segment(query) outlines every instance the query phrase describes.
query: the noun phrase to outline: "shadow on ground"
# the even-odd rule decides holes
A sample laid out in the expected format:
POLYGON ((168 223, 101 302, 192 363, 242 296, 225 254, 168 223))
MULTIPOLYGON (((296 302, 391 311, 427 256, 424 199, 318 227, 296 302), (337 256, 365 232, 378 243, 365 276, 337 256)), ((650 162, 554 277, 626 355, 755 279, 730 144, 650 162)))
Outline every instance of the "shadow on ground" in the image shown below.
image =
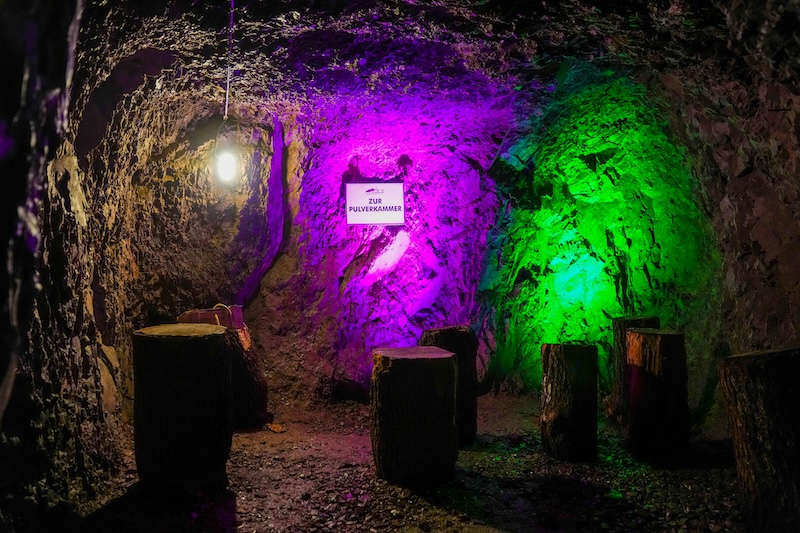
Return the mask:
POLYGON ((454 482, 424 496, 434 505, 467 515, 471 519, 505 531, 588 531, 608 528, 610 524, 618 523, 621 516, 630 515, 629 526, 645 530, 649 524, 655 523, 655 517, 649 512, 625 500, 611 497, 609 487, 580 480, 555 476, 536 476, 523 480, 506 477, 496 477, 469 471, 458 471, 454 482))
POLYGON ((671 453, 659 457, 641 458, 654 466, 665 469, 673 470, 684 469, 701 470, 713 468, 735 468, 735 458, 731 440, 710 440, 708 441, 693 441, 686 446, 675 450, 671 453))
MULTIPOLYGON (((513 434, 506 436, 482 436, 466 451, 487 456, 490 464, 471 464, 461 461, 453 481, 437 488, 417 490, 417 493, 431 504, 454 513, 466 515, 471 520, 505 531, 584 531, 609 529, 610 524, 619 524, 623 519, 629 528, 645 530, 658 521, 652 512, 620 497, 609 485, 581 478, 581 474, 543 473, 537 466, 537 440, 533 434, 513 434)), ((589 464, 577 464, 576 470, 589 467, 589 464)), ((543 463, 550 463, 552 459, 544 459, 543 463)))
POLYGON ((122 495, 87 517, 79 530, 87 532, 163 532, 200 531, 211 533, 227 533, 236 531, 236 502, 234 493, 227 489, 197 490, 161 490, 148 488, 137 482, 122 495))

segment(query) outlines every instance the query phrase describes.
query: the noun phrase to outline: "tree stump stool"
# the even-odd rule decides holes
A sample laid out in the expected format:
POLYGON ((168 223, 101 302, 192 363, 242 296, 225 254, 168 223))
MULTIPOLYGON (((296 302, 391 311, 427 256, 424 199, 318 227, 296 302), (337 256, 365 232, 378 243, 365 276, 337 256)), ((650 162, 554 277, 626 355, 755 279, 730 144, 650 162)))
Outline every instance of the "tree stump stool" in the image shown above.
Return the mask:
POLYGON ((666 330, 644 328, 640 329, 629 329, 627 333, 628 397, 629 416, 626 427, 626 443, 631 452, 639 456, 659 455, 686 444, 689 432, 688 383, 684 337, 683 333, 666 330))
POLYGON ((800 410, 797 403, 800 393, 795 382, 800 372, 800 346, 780 350, 755 352, 727 357, 720 362, 720 381, 727 407, 729 424, 735 451, 739 488, 750 527, 755 531, 796 531, 800 521, 800 410))
POLYGON ((197 484, 223 485, 226 480, 226 463, 229 455, 232 437, 231 354, 225 327, 206 324, 169 324, 140 329, 133 334, 134 384, 134 430, 137 471, 142 482, 150 485, 197 484))
POLYGON ((476 360, 478 344, 477 336, 470 326, 455 326, 424 330, 418 345, 425 346, 436 346, 455 354, 457 370, 456 399, 456 418, 459 446, 469 445, 474 441, 477 431, 477 383, 476 360))
POLYGON ((634 328, 660 328, 660 321, 658 317, 618 317, 612 319, 613 341, 611 387, 606 410, 607 416, 623 427, 627 422, 628 411, 627 400, 628 395, 627 388, 627 330, 634 328))
POLYGON ((543 344, 541 348, 543 372, 540 420, 540 429, 543 445, 546 451, 557 458, 574 461, 595 459, 597 446, 597 348, 593 345, 565 344, 543 344))
POLYGON ((393 483, 415 486, 436 484, 452 478, 457 454, 457 434, 455 416, 456 364, 452 353, 436 347, 423 346, 406 348, 378 348, 373 351, 374 366, 371 383, 371 441, 377 476, 393 483))

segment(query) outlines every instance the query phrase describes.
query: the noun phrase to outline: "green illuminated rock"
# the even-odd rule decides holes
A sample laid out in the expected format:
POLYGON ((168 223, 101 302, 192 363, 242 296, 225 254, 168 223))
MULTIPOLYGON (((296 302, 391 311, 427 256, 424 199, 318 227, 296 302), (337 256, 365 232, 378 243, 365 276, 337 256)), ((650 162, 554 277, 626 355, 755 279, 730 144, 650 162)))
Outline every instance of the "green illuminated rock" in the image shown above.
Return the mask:
POLYGON ((708 223, 696 200, 696 181, 688 167, 685 151, 671 140, 659 107, 649 100, 644 87, 611 72, 600 72, 587 66, 572 66, 563 72, 553 99, 536 122, 533 133, 518 140, 499 158, 493 169, 510 207, 495 232, 494 251, 481 285, 495 311, 497 352, 491 365, 494 375, 519 374, 528 387, 538 388, 541 381, 540 344, 578 340, 598 345, 601 381, 606 384, 611 343, 611 317, 629 314, 658 315, 666 326, 682 328, 715 299, 719 260, 708 223))

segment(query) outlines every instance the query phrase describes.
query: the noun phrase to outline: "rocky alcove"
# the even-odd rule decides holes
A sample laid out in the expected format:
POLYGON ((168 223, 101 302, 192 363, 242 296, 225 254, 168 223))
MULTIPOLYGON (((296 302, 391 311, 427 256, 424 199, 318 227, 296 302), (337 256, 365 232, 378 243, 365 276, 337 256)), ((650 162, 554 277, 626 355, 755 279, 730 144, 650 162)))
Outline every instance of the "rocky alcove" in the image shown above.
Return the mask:
POLYGON ((46 531, 58 524, 77 530, 350 531, 414 528, 424 530, 740 530, 753 524, 736 503, 736 468, 718 372, 719 362, 730 355, 800 343, 800 241, 798 3, 712 2, 701 7, 679 0, 533 2, 450 0, 439 1, 105 2, 74 0, 57 5, 2 2, 5 85, 0 101, 0 167, 7 183, 2 223, 6 247, 0 397, 0 526, 13 531, 46 531), (249 370, 268 384, 271 426, 257 424, 234 434, 226 489, 215 493, 179 492, 168 505, 138 484, 133 454, 134 388, 133 332, 218 303, 243 306, 249 370), (427 329, 467 324, 476 335, 477 440, 459 451, 454 480, 436 488, 407 489, 376 479, 370 451, 368 399, 375 347, 414 347, 427 329), (615 366, 613 318, 650 315, 685 338, 690 441, 665 464, 631 456, 612 412, 615 366), (541 345, 574 341, 597 346, 599 424, 596 462, 574 463, 547 456, 537 425, 542 379, 541 345), (402 183, 404 219, 401 225, 346 223, 348 183, 402 183), (232 180, 220 180, 219 155, 228 148, 235 156, 232 180))

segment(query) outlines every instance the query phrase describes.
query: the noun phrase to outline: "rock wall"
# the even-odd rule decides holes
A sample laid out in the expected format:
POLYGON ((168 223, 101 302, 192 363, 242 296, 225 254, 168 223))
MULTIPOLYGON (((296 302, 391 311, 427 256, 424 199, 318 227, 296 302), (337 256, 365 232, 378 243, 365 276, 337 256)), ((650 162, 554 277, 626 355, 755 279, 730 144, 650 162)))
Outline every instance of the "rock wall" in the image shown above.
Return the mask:
POLYGON ((15 381, 3 376, 0 406, 0 469, 3 473, 0 483, 0 529, 12 529, 12 509, 30 529, 37 529, 41 515, 40 501, 52 505, 87 494, 113 463, 115 448, 101 401, 100 377, 93 352, 84 341, 94 333, 94 325, 84 312, 83 299, 87 281, 82 258, 91 242, 75 158, 61 145, 67 130, 78 29, 84 6, 80 1, 55 5, 11 6, 9 20, 24 26, 22 53, 26 73, 16 91, 23 96, 12 124, 20 142, 16 171, 8 174, 10 197, 21 187, 27 193, 23 205, 13 207, 19 218, 11 232, 6 265, 8 297, 3 299, 3 364, 8 356, 16 363, 15 381), (13 384, 5 413, 6 385, 13 384))
POLYGON ((729 32, 728 44, 746 64, 762 78, 797 85, 800 68, 800 4, 797 0, 735 0, 728 2, 715 1, 714 3, 725 17, 725 22, 729 32))
POLYGON ((725 71, 714 69, 690 69, 690 74, 671 72, 662 77, 664 91, 676 105, 676 131, 681 131, 696 157, 697 173, 703 184, 712 221, 723 255, 724 317, 722 321, 726 351, 739 352, 787 345, 800 339, 800 319, 795 311, 800 307, 800 266, 797 252, 800 240, 800 184, 796 178, 800 162, 800 136, 797 130, 800 94, 789 86, 773 81, 741 82, 725 71))
POLYGON ((648 97, 646 89, 612 70, 602 70, 585 63, 565 62, 556 78, 548 84, 536 83, 542 92, 552 94, 530 132, 512 140, 493 168, 505 201, 503 217, 493 233, 493 253, 487 264, 482 285, 498 348, 490 366, 493 376, 521 375, 526 388, 539 388, 541 380, 540 344, 575 341, 598 344, 601 388, 607 388, 610 369, 612 316, 659 315, 663 326, 686 331, 689 337, 693 401, 701 393, 713 349, 704 342, 719 335, 719 255, 706 216, 699 207, 698 185, 691 173, 685 149, 675 145, 657 102, 648 97))
MULTIPOLYGON (((9 480, 40 501, 77 499, 113 464, 115 424, 131 410, 130 332, 135 328, 172 319, 185 308, 249 299, 246 311, 258 355, 269 363, 276 401, 322 393, 362 393, 370 368, 369 349, 379 344, 413 344, 423 328, 465 322, 481 329, 482 367, 502 346, 507 319, 535 316, 535 329, 563 312, 552 300, 527 293, 556 282, 555 258, 530 249, 539 241, 556 248, 557 222, 570 243, 583 248, 587 269, 605 279, 606 313, 668 309, 672 317, 691 316, 693 403, 699 414, 715 412, 715 361, 725 353, 798 341, 800 300, 798 154, 796 54, 792 55, 796 2, 782 1, 778 18, 750 2, 690 8, 686 2, 544 3, 522 9, 515 2, 315 2, 285 2, 240 7, 233 57, 232 112, 227 129, 220 130, 227 54, 226 5, 87 2, 81 20, 74 74, 62 82, 64 64, 40 63, 45 83, 31 87, 27 118, 37 125, 26 208, 12 252, 26 319, 8 329, 10 339, 22 339, 19 379, 0 436, 5 458, 27 467, 9 480), (661 187, 647 176, 620 199, 638 207, 655 235, 641 229, 636 261, 617 252, 630 246, 620 228, 609 237, 566 208, 552 223, 543 215, 555 197, 589 212, 595 183, 611 191, 626 158, 647 159, 587 142, 575 153, 556 148, 575 130, 598 124, 562 111, 576 93, 557 94, 573 57, 630 83, 631 115, 603 126, 617 135, 634 123, 651 130, 659 166, 650 173, 675 187, 636 197, 634 188, 661 187), (357 227, 344 224, 342 184, 349 177, 401 178, 406 186, 408 216, 404 227, 357 227), (230 135, 243 149, 244 178, 229 188, 217 183, 209 164, 219 133, 230 135), (692 256, 670 266, 645 247, 679 231, 690 237, 692 256), (503 287, 484 283, 483 291, 511 296, 480 307, 479 280, 491 278, 499 258, 510 266, 503 287), (555 160, 598 176, 600 181, 570 181, 555 160), (62 106, 47 89, 74 85, 69 108, 62 106), (513 173, 489 173, 502 147, 513 173), (680 209, 658 212, 673 190, 680 209), (544 179, 523 182, 537 171, 544 179), (659 298, 636 301, 643 292, 659 298)), ((538 338, 521 336, 519 345, 499 354, 497 382, 510 382, 529 371, 538 338)), ((63 36, 69 32, 62 11, 53 12, 63 36)), ((576 334, 592 330, 579 319, 576 334)))
POLYGON ((322 376, 324 387, 333 382, 349 382, 365 387, 371 371, 371 349, 380 345, 413 346, 424 328, 475 321, 477 309, 476 289, 483 265, 487 234, 494 221, 496 205, 493 183, 485 171, 494 155, 496 143, 508 126, 510 112, 490 93, 484 100, 471 100, 464 92, 444 91, 431 95, 420 92, 389 98, 378 96, 317 105, 313 115, 301 118, 314 125, 308 133, 307 171, 289 189, 301 188, 291 203, 294 216, 291 241, 275 268, 266 275, 259 298, 247 310, 256 340, 285 373, 296 376, 299 387, 313 391, 322 376), (350 177, 401 178, 404 182, 406 218, 404 226, 348 226, 345 221, 344 181, 350 177))
MULTIPOLYGON (((98 35, 89 33, 78 49, 76 77, 83 81, 73 96, 71 110, 45 154, 42 178, 35 175, 28 197, 35 225, 19 237, 18 249, 34 251, 25 282, 32 284, 23 298, 25 320, 18 323, 22 338, 19 370, 0 436, 4 506, 19 514, 13 519, 36 531, 39 504, 77 503, 94 495, 100 481, 116 466, 117 437, 132 410, 131 332, 138 327, 174 320, 182 310, 232 301, 243 280, 250 274, 271 230, 265 213, 270 197, 268 177, 273 148, 274 115, 266 108, 235 106, 226 128, 221 129, 219 89, 206 84, 196 91, 197 79, 172 70, 176 54, 155 48, 117 49, 115 39, 93 41, 98 35), (218 133, 241 145, 242 178, 230 185, 219 184, 210 167, 218 133)), ((87 27, 112 14, 93 5, 87 27)), ((0 526, 10 517, 0 512, 0 526)))

